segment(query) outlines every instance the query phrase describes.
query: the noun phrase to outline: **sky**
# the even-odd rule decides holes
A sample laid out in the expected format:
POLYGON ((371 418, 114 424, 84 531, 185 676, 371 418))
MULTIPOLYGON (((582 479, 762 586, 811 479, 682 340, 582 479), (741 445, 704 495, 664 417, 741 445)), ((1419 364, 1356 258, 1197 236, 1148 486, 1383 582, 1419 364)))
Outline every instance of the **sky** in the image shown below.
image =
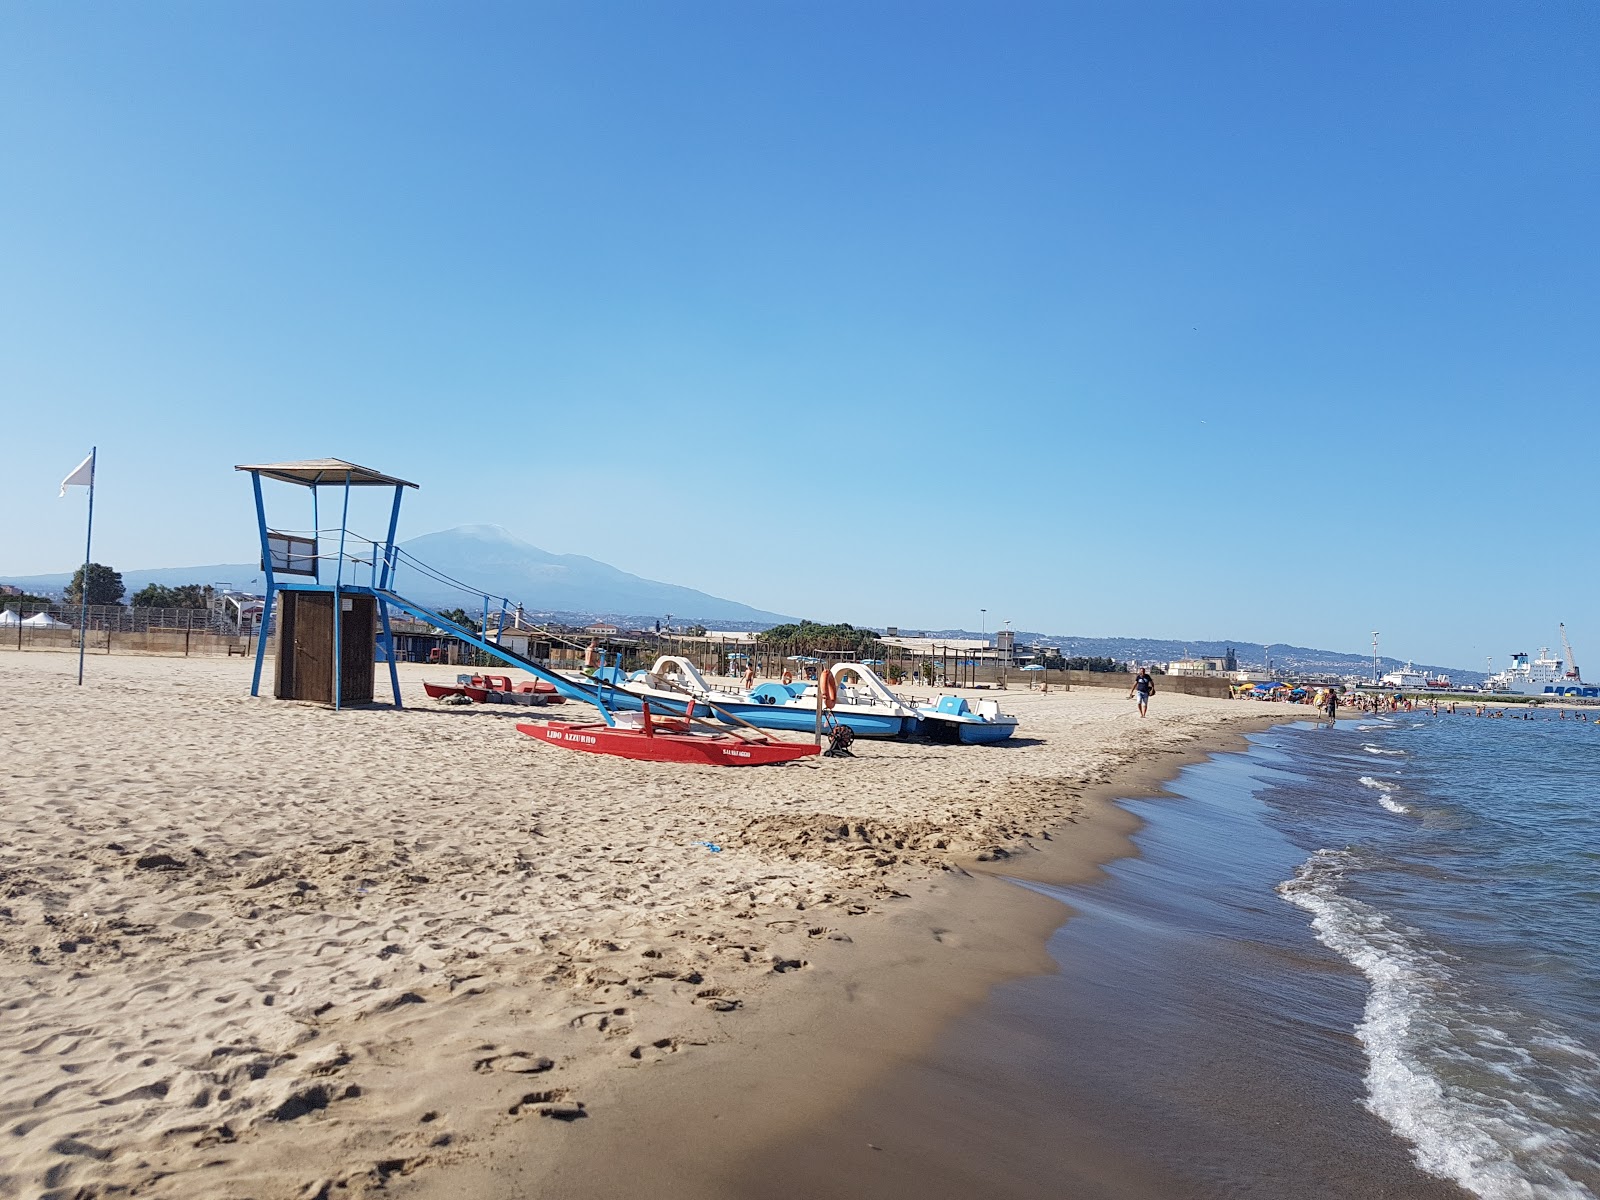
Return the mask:
POLYGON ((100 448, 94 559, 123 569, 241 561, 255 553, 250 493, 235 464, 333 455, 413 480, 400 536, 492 521, 538 545, 773 610, 873 626, 1022 628, 1067 634, 1250 639, 1363 652, 1378 629, 1385 654, 1468 668, 1555 640, 1559 620, 1600 659, 1600 565, 1589 549, 1600 341, 1600 11, 1591 3, 798 3, 192 3, 0 5, 0 576, 71 570, 82 558, 84 493, 56 490, 93 444, 100 448))

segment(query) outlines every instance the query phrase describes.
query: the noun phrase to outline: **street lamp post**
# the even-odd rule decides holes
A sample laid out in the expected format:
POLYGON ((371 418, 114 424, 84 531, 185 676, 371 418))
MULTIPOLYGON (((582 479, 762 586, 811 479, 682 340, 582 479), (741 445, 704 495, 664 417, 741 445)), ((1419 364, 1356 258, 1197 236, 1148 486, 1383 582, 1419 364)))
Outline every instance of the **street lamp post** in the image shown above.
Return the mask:
POLYGON ((1373 665, 1372 684, 1377 685, 1379 676, 1379 631, 1372 631, 1373 658, 1373 665))

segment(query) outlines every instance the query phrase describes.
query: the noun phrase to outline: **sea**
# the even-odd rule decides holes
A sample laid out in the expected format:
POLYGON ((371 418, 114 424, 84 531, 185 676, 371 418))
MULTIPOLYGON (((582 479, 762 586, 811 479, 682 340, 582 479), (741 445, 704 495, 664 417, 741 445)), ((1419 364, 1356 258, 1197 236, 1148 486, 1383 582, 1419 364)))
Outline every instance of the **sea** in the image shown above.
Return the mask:
POLYGON ((1410 1197, 1419 1200, 1575 1200, 1600 1196, 1600 724, 1536 710, 1528 720, 1478 718, 1462 711, 1282 725, 1251 737, 1247 748, 1186 767, 1160 797, 1121 802, 1143 819, 1135 855, 1110 864, 1103 880, 1067 887, 1025 884, 1060 898, 1073 912, 1049 942, 1059 972, 1000 985, 985 1005, 957 1022, 927 1059, 894 1072, 834 1123, 833 1144, 859 1164, 863 1195, 1124 1198, 1410 1197))
POLYGON ((1550 711, 1515 712, 1504 718, 1400 713, 1325 730, 1289 729, 1259 737, 1250 755, 1262 819, 1307 854, 1274 892, 1303 913, 1319 942, 1362 975, 1366 988, 1360 1017, 1354 1028, 1366 1065, 1363 1104, 1407 1144, 1417 1166, 1480 1197, 1592 1198, 1600 1189, 1600 723, 1550 711))

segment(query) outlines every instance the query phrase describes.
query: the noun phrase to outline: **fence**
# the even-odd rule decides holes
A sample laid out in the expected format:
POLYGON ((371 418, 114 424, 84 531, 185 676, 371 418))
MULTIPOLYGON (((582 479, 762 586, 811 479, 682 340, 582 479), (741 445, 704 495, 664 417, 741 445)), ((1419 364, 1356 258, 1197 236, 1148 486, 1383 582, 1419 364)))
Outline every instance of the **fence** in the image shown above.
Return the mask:
MULTIPOLYGON (((124 631, 90 628, 85 645, 85 652, 103 654, 115 653, 181 656, 254 654, 256 638, 252 635, 241 637, 198 629, 153 628, 142 631, 124 631)), ((32 627, 18 624, 0 626, 0 652, 37 651, 77 651, 79 644, 79 630, 74 627, 32 627)))
MULTIPOLYGON (((246 654, 254 651, 255 637, 248 630, 242 635, 224 613, 215 610, 134 608, 117 605, 89 605, 87 611, 86 652, 175 655, 246 654)), ((55 650, 77 650, 79 643, 79 625, 86 612, 81 606, 12 603, 1 610, 9 614, 0 624, 0 651, 55 650), (51 624, 29 624, 41 613, 48 615, 51 624)))

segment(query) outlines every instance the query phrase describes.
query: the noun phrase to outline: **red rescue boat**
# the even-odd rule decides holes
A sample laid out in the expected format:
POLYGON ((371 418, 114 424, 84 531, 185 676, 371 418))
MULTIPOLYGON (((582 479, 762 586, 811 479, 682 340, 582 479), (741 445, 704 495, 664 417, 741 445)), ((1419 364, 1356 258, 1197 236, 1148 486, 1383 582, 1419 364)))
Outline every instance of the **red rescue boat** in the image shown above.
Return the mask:
POLYGON ((691 731, 683 718, 652 718, 647 706, 643 714, 618 714, 621 720, 638 719, 638 724, 572 723, 562 722, 518 723, 517 730, 544 743, 585 752, 649 761, 678 762, 725 766, 750 766, 787 762, 818 754, 820 748, 812 744, 782 741, 759 735, 739 736, 729 733, 691 731))

